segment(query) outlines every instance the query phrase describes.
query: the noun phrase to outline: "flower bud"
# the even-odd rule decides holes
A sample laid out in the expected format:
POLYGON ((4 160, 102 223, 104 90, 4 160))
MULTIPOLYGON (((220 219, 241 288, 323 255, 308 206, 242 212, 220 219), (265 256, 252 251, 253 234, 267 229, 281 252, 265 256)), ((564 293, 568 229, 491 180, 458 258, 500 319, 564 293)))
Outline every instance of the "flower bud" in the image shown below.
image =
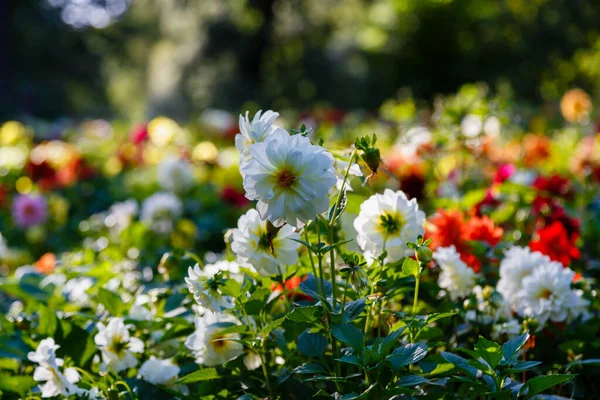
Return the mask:
POLYGON ((363 151, 363 153, 361 156, 362 159, 373 173, 377 173, 378 168, 381 162, 381 157, 379 148, 372 147, 363 151))
POLYGON ((432 259, 432 250, 427 246, 422 245, 417 248, 416 253, 416 260, 422 264, 428 264, 432 259))

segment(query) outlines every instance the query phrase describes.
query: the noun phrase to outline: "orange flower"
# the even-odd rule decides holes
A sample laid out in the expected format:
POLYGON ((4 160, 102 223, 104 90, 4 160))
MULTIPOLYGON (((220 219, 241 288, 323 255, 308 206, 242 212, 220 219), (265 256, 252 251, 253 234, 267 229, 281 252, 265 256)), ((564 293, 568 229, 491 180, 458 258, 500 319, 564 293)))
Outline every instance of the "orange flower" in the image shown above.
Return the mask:
POLYGON ((592 109, 592 105, 590 96, 586 92, 581 89, 576 88, 568 91, 563 95, 560 104, 561 113, 566 120, 572 123, 582 123, 587 120, 592 109))
POLYGON ((434 250, 439 247, 446 247, 454 245, 459 253, 463 247, 463 241, 461 237, 464 221, 464 217, 461 211, 455 210, 446 211, 442 209, 439 209, 436 214, 429 218, 425 225, 425 237, 432 239, 431 248, 434 250))
POLYGON ((53 272, 55 268, 56 262, 56 256, 52 253, 49 252, 44 254, 35 264, 37 271, 43 274, 48 274, 53 272))
POLYGON ((523 148, 523 164, 530 167, 539 163, 539 161, 547 159, 550 155, 550 139, 546 136, 528 133, 523 138, 522 144, 523 148))
POLYGON ((460 254, 463 261, 476 272, 481 271, 481 261, 473 254, 469 241, 479 241, 484 242, 492 246, 496 246, 501 240, 503 233, 503 229, 494 225, 493 221, 486 216, 482 217, 473 217, 466 221, 462 212, 456 210, 452 211, 438 210, 438 212, 428 220, 425 227, 426 233, 425 237, 432 239, 431 246, 434 250, 439 247, 447 247, 453 245, 460 254))

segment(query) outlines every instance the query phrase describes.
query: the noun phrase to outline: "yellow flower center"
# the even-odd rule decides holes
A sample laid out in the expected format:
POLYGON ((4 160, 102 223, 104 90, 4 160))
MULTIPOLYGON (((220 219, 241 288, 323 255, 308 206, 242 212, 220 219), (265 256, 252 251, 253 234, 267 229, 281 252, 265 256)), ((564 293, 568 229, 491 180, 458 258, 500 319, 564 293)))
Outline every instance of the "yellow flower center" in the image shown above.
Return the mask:
POLYGON ((215 352, 220 353, 225 352, 228 346, 228 340, 223 340, 227 338, 227 335, 222 335, 218 333, 217 333, 212 336, 212 340, 211 341, 215 352))
POLYGON ((400 233, 404 224, 403 218, 401 214, 397 213, 393 214, 382 214, 380 217, 380 222, 379 227, 382 234, 386 235, 394 235, 400 233))
POLYGON ((122 352, 127 348, 127 344, 123 342, 122 343, 122 338, 119 334, 119 336, 114 336, 111 341, 107 349, 111 352, 116 354, 120 357, 122 352))
POLYGON ((296 178, 294 174, 287 170, 283 170, 279 172, 276 174, 277 185, 284 188, 288 188, 292 186, 294 183, 296 178))

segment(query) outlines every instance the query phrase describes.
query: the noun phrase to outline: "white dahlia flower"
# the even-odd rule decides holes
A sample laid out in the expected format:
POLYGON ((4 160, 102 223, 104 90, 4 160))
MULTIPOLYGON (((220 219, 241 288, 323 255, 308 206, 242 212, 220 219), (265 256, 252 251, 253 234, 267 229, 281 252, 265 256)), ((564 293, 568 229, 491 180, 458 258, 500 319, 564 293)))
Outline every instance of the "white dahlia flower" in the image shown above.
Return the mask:
POLYGON ((28 352, 28 359, 40 365, 34 369, 33 380, 40 382, 45 382, 45 384, 39 386, 43 398, 59 396, 59 395, 67 397, 76 394, 79 389, 73 384, 79 381, 80 376, 75 368, 65 368, 62 374, 58 368, 64 365, 64 360, 60 358, 56 358, 55 352, 60 346, 56 345, 54 339, 50 338, 41 340, 35 352, 28 352))
POLYGON ((140 220, 156 233, 161 234, 169 234, 173 229, 173 221, 179 219, 183 213, 183 207, 182 203, 178 197, 171 193, 165 192, 157 192, 143 201, 140 220))
POLYGON ((264 142, 254 144, 249 147, 251 158, 241 160, 240 167, 247 199, 258 200, 257 209, 262 219, 267 219, 278 228, 286 222, 299 229, 309 220, 326 211, 329 205, 328 194, 336 182, 333 156, 320 146, 312 145, 307 137, 300 135, 291 135, 283 129, 277 129, 274 133, 268 136, 264 142))
POLYGON ((239 125, 240 133, 235 136, 235 144, 238 151, 240 152, 241 158, 246 158, 250 157, 248 149, 250 145, 264 141, 266 137, 272 134, 278 128, 273 123, 280 115, 276 112, 269 110, 262 114, 262 109, 255 114, 255 115, 251 122, 250 121, 248 116, 249 112, 247 111, 245 116, 239 115, 239 125))
POLYGON ((453 301, 466 297, 473 291, 476 283, 476 273, 461 260, 460 255, 456 250, 454 246, 448 247, 439 247, 433 254, 433 258, 441 268, 441 272, 438 279, 438 285, 447 291, 453 301))
POLYGON ((157 174, 157 179, 160 186, 163 190, 175 193, 184 193, 191 188, 194 182, 193 172, 189 164, 184 160, 173 158, 167 158, 158 165, 157 174))
POLYGON ((379 257, 383 251, 385 241, 385 249, 388 253, 385 262, 392 262, 397 261, 406 256, 410 256, 415 252, 406 246, 406 242, 415 242, 418 236, 424 234, 425 214, 419 210, 416 199, 409 200, 403 191, 395 192, 386 188, 383 194, 375 194, 362 203, 360 207, 360 213, 353 223, 357 233, 357 242, 369 264, 375 259, 379 257))
POLYGON ((552 261, 535 268, 530 275, 523 278, 521 291, 518 295, 520 301, 517 307, 517 312, 522 316, 534 317, 540 324, 540 330, 548 320, 555 322, 570 322, 585 312, 589 302, 581 297, 581 291, 572 290, 571 285, 575 272, 568 268, 564 268, 562 263, 552 261))
POLYGON ((171 360, 167 359, 159 359, 152 357, 143 363, 138 372, 138 376, 142 379, 150 383, 157 385, 166 385, 174 383, 180 371, 178 366, 173 364, 171 360))
POLYGON ((131 325, 125 325, 122 318, 112 317, 106 326, 101 322, 97 323, 98 331, 94 338, 96 346, 101 350, 103 362, 117 373, 136 366, 138 361, 132 353, 143 353, 144 349, 144 343, 138 338, 131 336, 128 329, 131 325))
POLYGON ((279 267, 295 264, 298 259, 298 249, 301 244, 291 239, 300 239, 299 234, 289 225, 285 225, 274 233, 269 232, 267 226, 267 221, 261 220, 259 213, 254 209, 250 209, 246 214, 242 215, 238 221, 238 227, 232 231, 233 240, 231 244, 231 249, 237 256, 239 263, 250 263, 261 275, 266 276, 277 274, 279 273, 279 267))
POLYGON ((499 271, 500 278, 498 282, 496 290, 501 293, 505 300, 515 308, 519 303, 518 294, 522 287, 523 278, 530 275, 534 270, 540 266, 550 262, 550 258, 538 252, 533 252, 528 248, 514 246, 507 250, 504 259, 500 262, 499 271))
POLYGON ((207 264, 202 268, 197 264, 193 267, 188 267, 188 277, 185 278, 189 290, 198 304, 205 308, 218 313, 225 309, 234 308, 234 300, 230 296, 226 296, 221 293, 219 286, 225 279, 220 273, 224 271, 216 264, 207 264))
POLYGON ((240 335, 235 333, 225 334, 219 333, 226 328, 227 323, 234 325, 240 325, 240 321, 228 314, 218 314, 206 311, 202 317, 196 317, 195 322, 195 331, 186 339, 185 346, 192 351, 198 364, 209 366, 218 366, 237 357, 243 353, 243 345, 237 341, 229 339, 240 339, 240 335))

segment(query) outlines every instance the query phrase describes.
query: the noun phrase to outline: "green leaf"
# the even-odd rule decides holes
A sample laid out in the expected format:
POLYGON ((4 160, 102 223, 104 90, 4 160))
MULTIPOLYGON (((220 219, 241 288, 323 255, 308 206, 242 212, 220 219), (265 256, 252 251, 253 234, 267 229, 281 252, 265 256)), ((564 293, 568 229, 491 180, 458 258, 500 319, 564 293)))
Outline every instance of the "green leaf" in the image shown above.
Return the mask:
MULTIPOLYGON (((333 214, 336 204, 335 202, 330 209, 328 217, 328 221, 332 222, 336 221, 345 209, 347 203, 347 199, 346 190, 343 190, 341 194, 340 202, 334 216, 333 214)), ((347 179, 345 188, 349 183, 347 179)))
POLYGON ((502 346, 502 350, 504 358, 506 362, 510 362, 516 358, 518 352, 521 348, 527 341, 529 338, 529 333, 528 331, 523 334, 508 341, 502 346))
POLYGON ((124 303, 119 295, 113 292, 99 286, 97 298, 99 302, 104 305, 111 315, 116 316, 121 316, 125 308, 125 304, 124 303))
POLYGON ((446 312, 442 313, 434 313, 427 315, 426 319, 426 323, 428 324, 442 319, 451 317, 457 314, 456 312, 446 312))
POLYGON ((237 298, 241 296, 242 292, 240 283, 233 279, 227 279, 224 285, 219 288, 220 290, 224 295, 231 296, 237 299, 237 298))
POLYGON ((300 366, 296 368, 292 371, 292 373, 301 374, 322 373, 323 373, 327 372, 324 366, 320 364, 316 363, 308 363, 300 366))
POLYGON ((540 393, 545 390, 554 386, 568 381, 572 379, 578 375, 568 375, 559 374, 555 375, 538 376, 533 378, 527 381, 518 394, 525 394, 526 398, 530 398, 540 393))
POLYGON ((362 332, 352 325, 348 324, 334 324, 331 328, 331 332, 333 336, 342 342, 350 346, 359 353, 362 353, 364 337, 362 332))
POLYGON ((407 376, 403 376, 397 381, 396 385, 398 386, 405 387, 409 387, 419 385, 430 382, 430 380, 424 377, 416 375, 405 375, 407 376))
POLYGON ((535 367, 536 366, 541 364, 541 362, 537 361, 527 361, 523 362, 517 362, 513 364, 510 368, 506 370, 506 373, 510 374, 522 372, 530 369, 535 367))
POLYGON ((440 354, 447 361, 454 365, 458 368, 466 372, 473 377, 477 377, 478 373, 478 369, 468 364, 468 360, 464 359, 464 358, 454 354, 442 351, 440 354))
POLYGON ((287 317, 290 321, 301 322, 316 322, 319 318, 322 308, 317 306, 309 306, 305 307, 297 307, 293 309, 291 313, 288 314, 287 317))
POLYGON ((57 329, 58 324, 58 320, 54 311, 47 307, 40 304, 36 307, 38 308, 39 320, 38 331, 40 335, 45 336, 52 337, 57 329))
POLYGON ((305 355, 311 357, 319 357, 323 355, 328 345, 328 341, 323 335, 314 333, 309 333, 308 330, 300 334, 297 341, 297 347, 300 352, 305 355))
POLYGON ((278 327, 284 322, 286 318, 284 317, 283 317, 276 320, 275 320, 263 327, 261 331, 263 336, 267 336, 270 332, 278 327))
POLYGON ((341 358, 335 359, 338 361, 351 364, 360 366, 362 363, 359 357, 354 354, 345 354, 347 355, 343 355, 341 358))
POLYGON ((266 288, 259 288, 247 299, 245 306, 246 310, 249 315, 258 315, 263 309, 269 296, 273 292, 266 288))
POLYGON ((495 369, 502 359, 503 357, 502 348, 496 343, 488 340, 481 336, 475 346, 475 349, 481 358, 482 358, 490 365, 492 369, 495 369))
POLYGON ((38 383, 30 376, 21 375, 17 376, 10 376, 6 374, 0 374, 0 390, 15 393, 19 393, 21 396, 25 396, 27 392, 38 383))
POLYGON ((386 360, 390 362, 393 368, 396 370, 404 366, 416 363, 422 359, 427 355, 428 347, 423 341, 418 343, 410 343, 395 349, 390 355, 386 357, 386 360))
POLYGON ((366 298, 362 298, 348 303, 347 302, 342 319, 343 323, 348 323, 353 321, 358 318, 366 306, 366 298))
POLYGON ((406 275, 413 276, 416 278, 419 276, 420 272, 420 266, 418 262, 409 257, 406 257, 402 265, 402 270, 406 275))
POLYGON ((199 370, 195 371, 179 379, 176 383, 179 384, 184 384, 210 380, 219 379, 219 376, 215 368, 206 368, 199 370))
POLYGON ((383 357, 386 356, 393 347, 398 344, 398 340, 400 336, 405 332, 406 326, 404 326, 389 333, 389 335, 384 338, 380 340, 379 345, 377 351, 379 355, 383 357))

